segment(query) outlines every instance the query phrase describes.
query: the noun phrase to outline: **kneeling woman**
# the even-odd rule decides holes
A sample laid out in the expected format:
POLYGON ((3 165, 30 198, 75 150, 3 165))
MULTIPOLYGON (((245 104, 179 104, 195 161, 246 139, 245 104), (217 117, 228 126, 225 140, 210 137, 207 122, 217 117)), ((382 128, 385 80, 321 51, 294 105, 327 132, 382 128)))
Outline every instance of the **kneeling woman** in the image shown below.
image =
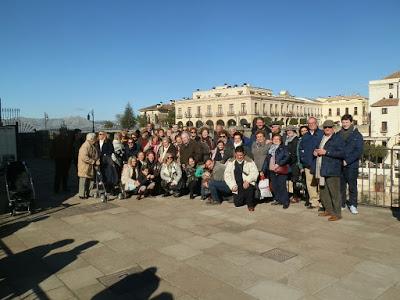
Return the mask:
POLYGON ((137 158, 134 156, 130 157, 129 157, 128 161, 123 167, 121 178, 121 182, 124 188, 124 192, 131 194, 135 194, 138 192, 139 182, 138 180, 139 176, 139 172, 137 158))
POLYGON ((182 187, 182 171, 180 166, 174 159, 172 154, 168 153, 166 158, 162 166, 160 174, 162 180, 161 185, 164 190, 164 197, 168 196, 172 194, 176 197, 181 196, 182 187))
POLYGON ((272 189, 274 200, 271 204, 274 205, 283 205, 284 210, 289 207, 289 199, 286 182, 289 169, 288 163, 290 159, 290 156, 287 148, 282 142, 282 136, 278 134, 272 137, 272 144, 269 150, 268 154, 266 158, 263 166, 263 170, 264 174, 268 174, 271 181, 272 189))
POLYGON ((142 198, 146 197, 153 192, 156 184, 152 178, 152 176, 149 172, 149 168, 147 166, 143 166, 140 173, 139 172, 138 181, 139 182, 138 195, 137 200, 141 200, 142 198))

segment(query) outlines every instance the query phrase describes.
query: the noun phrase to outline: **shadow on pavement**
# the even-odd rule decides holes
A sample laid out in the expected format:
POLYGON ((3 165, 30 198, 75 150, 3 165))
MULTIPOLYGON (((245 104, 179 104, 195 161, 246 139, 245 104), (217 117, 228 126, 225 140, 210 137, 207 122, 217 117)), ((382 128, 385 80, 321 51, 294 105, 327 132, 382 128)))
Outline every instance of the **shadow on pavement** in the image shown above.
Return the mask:
POLYGON ((164 292, 158 295, 151 297, 153 293, 157 290, 160 284, 160 278, 156 275, 157 269, 156 267, 151 267, 141 272, 130 274, 117 282, 108 287, 104 290, 99 293, 92 298, 93 300, 110 299, 132 299, 149 300, 147 299, 156 300, 170 300, 174 299, 171 293, 164 292))
POLYGON ((81 252, 97 244, 99 241, 90 241, 77 246, 70 250, 51 254, 48 254, 52 251, 61 248, 74 242, 74 239, 65 239, 49 244, 42 245, 14 254, 8 255, 0 260, 0 299, 8 299, 15 298, 22 295, 26 298, 30 293, 34 293, 38 299, 49 299, 41 288, 40 284, 54 274, 74 261, 81 252))

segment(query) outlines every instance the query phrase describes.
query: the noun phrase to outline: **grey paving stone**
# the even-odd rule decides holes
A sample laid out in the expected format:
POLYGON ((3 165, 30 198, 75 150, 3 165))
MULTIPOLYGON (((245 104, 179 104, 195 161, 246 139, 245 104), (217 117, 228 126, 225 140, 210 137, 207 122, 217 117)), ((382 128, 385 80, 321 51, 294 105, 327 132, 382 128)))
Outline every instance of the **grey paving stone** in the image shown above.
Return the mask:
POLYGON ((293 288, 289 287, 286 285, 272 281, 263 281, 250 288, 246 290, 246 294, 247 293, 258 299, 263 300, 274 300, 278 299, 283 300, 292 300, 301 299, 304 295, 303 291, 293 288))
POLYGON ((75 290, 88 286, 98 283, 97 278, 104 275, 97 269, 92 266, 88 266, 86 267, 70 271, 57 275, 70 289, 75 290))
POLYGON ((200 236, 194 236, 186 239, 183 239, 182 242, 183 243, 189 246, 194 249, 198 249, 201 250, 205 249, 210 248, 220 243, 221 242, 211 239, 200 236))
POLYGON ((176 244, 170 246, 159 249, 160 252, 164 254, 172 257, 178 260, 184 260, 202 253, 202 251, 198 250, 195 249, 190 247, 185 244, 176 244))

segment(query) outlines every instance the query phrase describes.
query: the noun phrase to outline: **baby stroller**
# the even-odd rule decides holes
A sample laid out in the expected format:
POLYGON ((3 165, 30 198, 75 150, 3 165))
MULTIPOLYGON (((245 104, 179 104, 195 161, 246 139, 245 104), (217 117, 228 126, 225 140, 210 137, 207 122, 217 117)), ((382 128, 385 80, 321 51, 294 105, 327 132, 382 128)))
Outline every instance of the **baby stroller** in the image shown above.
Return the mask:
POLYGON ((13 162, 9 162, 6 167, 5 174, 6 190, 7 194, 10 213, 13 217, 17 212, 26 211, 32 214, 35 200, 36 200, 36 196, 32 178, 30 173, 24 161, 15 161, 13 162))
POLYGON ((103 180, 103 176, 99 167, 96 167, 95 170, 95 184, 96 192, 94 195, 95 198, 100 198, 103 203, 107 202, 108 200, 108 195, 106 190, 104 181, 103 180))

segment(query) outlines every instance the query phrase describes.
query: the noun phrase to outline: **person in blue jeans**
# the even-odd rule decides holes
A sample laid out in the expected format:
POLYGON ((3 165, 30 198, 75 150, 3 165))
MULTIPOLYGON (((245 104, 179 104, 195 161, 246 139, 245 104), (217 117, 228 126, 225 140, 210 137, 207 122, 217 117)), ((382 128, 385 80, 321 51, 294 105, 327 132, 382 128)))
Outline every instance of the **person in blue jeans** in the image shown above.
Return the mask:
POLYGON ((352 214, 358 214, 357 205, 358 190, 357 185, 359 162, 363 152, 363 146, 364 142, 361 134, 353 123, 353 117, 348 114, 344 114, 341 119, 342 127, 339 133, 345 143, 345 157, 343 161, 341 180, 341 205, 344 210, 347 204, 352 214), (347 187, 349 197, 347 201, 347 187))
POLYGON ((218 161, 214 162, 213 160, 209 159, 205 162, 204 170, 202 186, 208 189, 211 197, 207 203, 210 204, 221 204, 224 196, 232 195, 232 193, 230 189, 224 180, 224 174, 226 166, 218 161))

